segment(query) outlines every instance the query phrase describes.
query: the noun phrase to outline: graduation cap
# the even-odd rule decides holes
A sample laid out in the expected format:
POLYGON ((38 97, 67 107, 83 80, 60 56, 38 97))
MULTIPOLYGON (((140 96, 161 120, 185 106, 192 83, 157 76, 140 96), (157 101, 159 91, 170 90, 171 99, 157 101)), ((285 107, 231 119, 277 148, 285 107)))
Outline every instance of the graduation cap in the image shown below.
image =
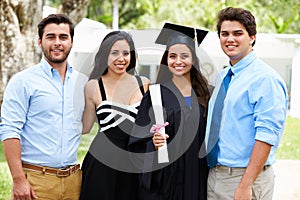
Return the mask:
POLYGON ((194 49, 195 47, 195 40, 197 41, 198 47, 204 39, 208 32, 208 31, 200 29, 195 29, 195 28, 178 25, 169 23, 165 23, 158 37, 155 42, 155 43, 169 46, 180 43, 186 44, 194 49))

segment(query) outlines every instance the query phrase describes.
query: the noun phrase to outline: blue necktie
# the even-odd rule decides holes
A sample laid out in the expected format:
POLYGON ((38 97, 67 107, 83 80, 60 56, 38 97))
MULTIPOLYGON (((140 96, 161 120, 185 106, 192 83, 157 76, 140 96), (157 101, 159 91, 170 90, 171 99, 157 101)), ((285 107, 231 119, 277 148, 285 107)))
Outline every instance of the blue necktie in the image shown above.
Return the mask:
POLYGON ((208 165, 211 169, 212 168, 217 164, 217 160, 219 148, 218 143, 220 127, 220 125, 222 117, 222 112, 224 101, 230 81, 231 81, 232 72, 230 68, 227 74, 224 78, 219 90, 214 106, 212 114, 212 118, 210 127, 210 131, 208 140, 207 151, 207 159, 208 165))

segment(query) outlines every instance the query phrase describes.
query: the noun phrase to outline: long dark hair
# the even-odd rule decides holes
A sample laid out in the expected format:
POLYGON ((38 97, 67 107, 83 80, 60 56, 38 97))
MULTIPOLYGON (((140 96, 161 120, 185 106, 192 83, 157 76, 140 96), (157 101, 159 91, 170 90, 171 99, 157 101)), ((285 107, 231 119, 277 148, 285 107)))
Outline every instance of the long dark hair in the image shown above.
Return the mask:
MULTIPOLYGON (((200 63, 195 51, 195 49, 190 47, 188 44, 187 47, 191 50, 192 54, 193 64, 190 72, 191 80, 191 84, 193 89, 196 94, 199 104, 203 106, 205 109, 205 113, 207 112, 209 97, 210 99, 210 93, 208 87, 208 82, 206 78, 202 75, 200 68, 200 63)), ((157 78, 156 82, 158 83, 162 83, 172 78, 172 73, 169 71, 168 66, 168 54, 170 46, 167 46, 167 48, 164 53, 161 60, 160 65, 157 76, 157 78)))
POLYGON ((103 40, 95 57, 95 65, 90 75, 89 79, 95 79, 99 80, 101 76, 107 73, 108 69, 108 65, 107 63, 109 54, 113 45, 114 45, 116 41, 122 40, 126 40, 128 42, 130 49, 130 61, 129 65, 126 70, 128 73, 133 74, 135 73, 136 59, 136 51, 133 40, 129 33, 122 31, 112 31, 105 36, 103 40))

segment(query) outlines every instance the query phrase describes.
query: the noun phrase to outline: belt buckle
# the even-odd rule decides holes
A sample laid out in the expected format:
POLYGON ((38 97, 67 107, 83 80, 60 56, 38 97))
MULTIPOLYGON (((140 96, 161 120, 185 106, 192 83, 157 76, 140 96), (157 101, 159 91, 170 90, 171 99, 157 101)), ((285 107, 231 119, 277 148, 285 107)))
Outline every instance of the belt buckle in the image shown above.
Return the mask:
POLYGON ((71 173, 70 172, 70 168, 66 168, 68 169, 58 169, 56 173, 56 176, 59 177, 66 177, 70 175, 71 173), (63 172, 64 172, 68 172, 65 174, 63 172), (62 172, 63 174, 61 174, 62 172))
POLYGON ((70 175, 76 171, 76 165, 73 165, 68 168, 69 170, 70 175))

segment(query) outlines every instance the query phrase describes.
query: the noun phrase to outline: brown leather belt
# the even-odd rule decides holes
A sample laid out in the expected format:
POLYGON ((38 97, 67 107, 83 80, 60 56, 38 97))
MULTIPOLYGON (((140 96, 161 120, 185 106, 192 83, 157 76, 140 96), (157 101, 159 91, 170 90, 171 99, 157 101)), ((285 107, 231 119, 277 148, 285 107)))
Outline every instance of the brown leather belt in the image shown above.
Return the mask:
POLYGON ((42 166, 35 165, 27 163, 22 163, 22 165, 23 169, 27 169, 35 171, 37 171, 41 172, 45 174, 50 174, 55 175, 59 177, 65 177, 69 176, 74 173, 78 170, 80 169, 80 164, 72 165, 74 166, 69 166, 65 168, 54 168, 42 166))
MULTIPOLYGON (((228 173, 231 174, 232 174, 233 171, 238 171, 239 169, 239 171, 247 169, 244 167, 229 167, 220 165, 216 165, 214 169, 218 171, 227 170, 228 170, 228 173)), ((263 171, 264 171, 270 168, 272 166, 270 165, 265 165, 262 170, 263 171)))

